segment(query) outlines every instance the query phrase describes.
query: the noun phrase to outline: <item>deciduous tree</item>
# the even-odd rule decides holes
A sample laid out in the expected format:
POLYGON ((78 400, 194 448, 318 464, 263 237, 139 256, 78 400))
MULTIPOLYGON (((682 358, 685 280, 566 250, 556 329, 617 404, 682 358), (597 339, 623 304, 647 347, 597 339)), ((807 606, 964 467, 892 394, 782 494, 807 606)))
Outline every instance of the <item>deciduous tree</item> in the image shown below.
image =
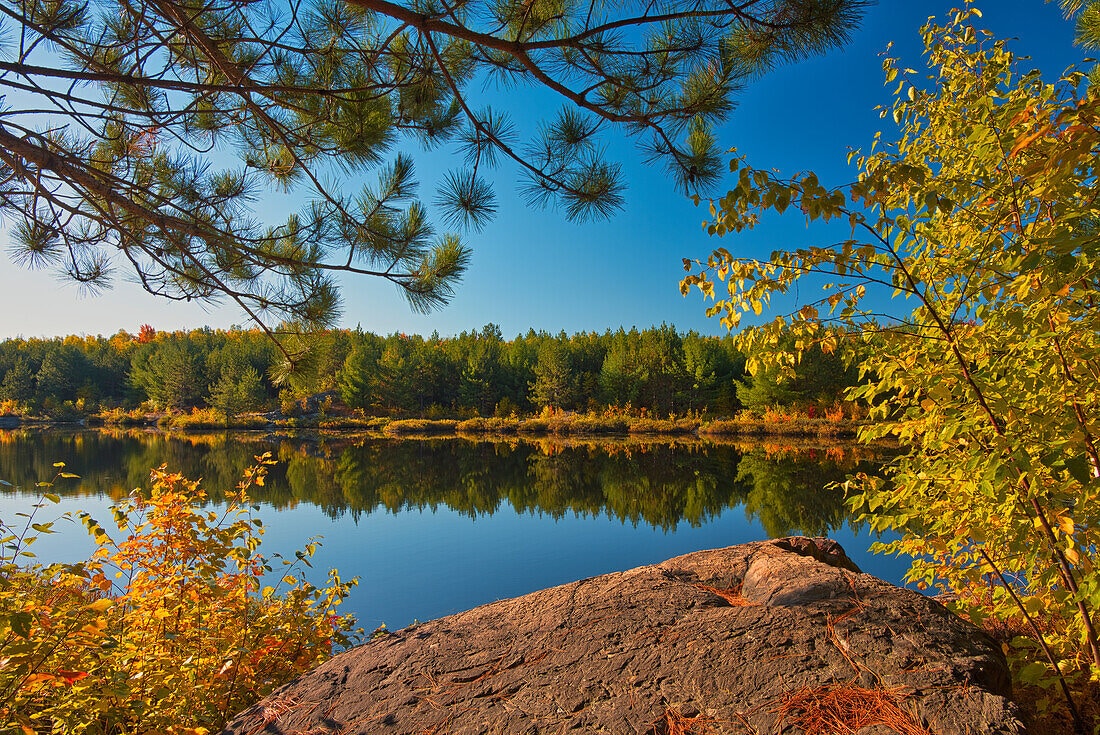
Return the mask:
POLYGON ((892 529, 901 535, 882 549, 914 557, 909 577, 924 585, 948 584, 966 601, 991 600, 994 615, 1025 620, 1043 653, 1019 672, 1022 681, 1048 680, 1069 689, 1100 676, 1100 578, 1095 571, 1100 540, 1100 317, 1097 292, 1100 285, 1100 90, 1075 71, 1050 84, 1036 71, 1022 73, 1006 45, 970 25, 978 11, 967 8, 944 27, 923 28, 930 73, 925 79, 887 59, 886 78, 897 85, 897 101, 882 113, 901 126, 896 142, 851 154, 860 170, 856 183, 830 190, 812 172, 785 178, 732 161, 739 183, 713 206, 712 233, 723 235, 754 226, 764 212, 797 209, 811 220, 839 220, 851 235, 834 245, 777 251, 761 260, 737 258, 729 249, 719 248, 682 283, 713 297, 717 280, 725 280, 729 292, 709 310, 734 328, 745 312, 761 313, 773 295, 785 293, 808 274, 825 274, 829 283, 819 300, 740 334, 754 370, 790 363, 760 345, 776 345, 784 332, 793 332, 798 350, 815 344, 827 353, 873 335, 876 348, 860 357, 860 371, 870 379, 848 395, 869 401, 875 422, 861 433, 866 440, 889 435, 901 440, 906 453, 890 467, 888 481, 865 477, 855 482, 854 503, 876 530, 892 529))

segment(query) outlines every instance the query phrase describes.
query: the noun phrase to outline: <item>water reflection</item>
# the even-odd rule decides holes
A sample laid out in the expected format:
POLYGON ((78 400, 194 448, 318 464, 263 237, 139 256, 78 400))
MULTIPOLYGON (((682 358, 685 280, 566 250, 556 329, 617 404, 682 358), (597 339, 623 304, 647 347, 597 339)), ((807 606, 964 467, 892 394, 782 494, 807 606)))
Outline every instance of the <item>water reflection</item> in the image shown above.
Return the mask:
POLYGON ((202 477, 206 489, 231 488, 256 455, 270 451, 279 461, 265 486, 252 491, 258 501, 280 509, 308 503, 330 517, 445 508, 470 518, 491 515, 506 507, 515 512, 561 518, 568 516, 600 516, 672 532, 682 523, 695 528, 738 506, 771 537, 802 533, 822 536, 851 524, 840 492, 827 486, 857 471, 874 472, 884 456, 865 447, 767 444, 749 446, 677 440, 665 442, 549 440, 474 441, 466 439, 394 439, 366 436, 248 434, 179 435, 137 431, 64 432, 19 430, 0 432, 0 478, 32 493, 36 482, 55 475, 54 462, 62 461, 83 479, 59 484, 54 490, 71 495, 106 495, 116 499, 147 483, 149 468, 163 464, 190 477, 202 477))

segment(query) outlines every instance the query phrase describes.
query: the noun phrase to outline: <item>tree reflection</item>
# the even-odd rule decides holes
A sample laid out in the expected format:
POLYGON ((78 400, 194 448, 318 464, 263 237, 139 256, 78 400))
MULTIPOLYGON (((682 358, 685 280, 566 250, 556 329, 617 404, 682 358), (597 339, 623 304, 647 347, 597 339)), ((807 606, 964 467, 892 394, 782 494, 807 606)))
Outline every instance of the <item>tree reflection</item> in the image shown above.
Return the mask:
POLYGON ((856 446, 847 451, 841 448, 826 449, 762 446, 743 454, 738 467, 738 480, 746 484, 747 492, 743 499, 746 517, 758 519, 768 536, 773 538, 796 534, 822 536, 842 527, 851 518, 844 503, 843 489, 835 486, 856 471, 873 473, 882 463, 858 457, 856 446))
POLYGON ((66 432, 0 431, 0 478, 16 486, 16 492, 34 493, 35 482, 55 475, 54 462, 62 461, 83 479, 55 489, 71 495, 102 494, 117 498, 146 485, 150 468, 165 464, 189 477, 201 477, 208 491, 232 488, 256 455, 270 451, 277 460, 264 487, 252 489, 256 500, 279 508, 306 502, 333 516, 445 508, 470 516, 492 514, 504 506, 528 514, 604 516, 672 531, 681 523, 701 526, 731 508, 743 506, 747 516, 758 519, 769 536, 828 534, 849 522, 841 491, 827 486, 856 471, 874 471, 883 459, 856 445, 831 447, 743 446, 710 442, 574 441, 472 441, 464 439, 403 440, 368 436, 284 436, 253 434, 180 435, 131 431, 66 432))

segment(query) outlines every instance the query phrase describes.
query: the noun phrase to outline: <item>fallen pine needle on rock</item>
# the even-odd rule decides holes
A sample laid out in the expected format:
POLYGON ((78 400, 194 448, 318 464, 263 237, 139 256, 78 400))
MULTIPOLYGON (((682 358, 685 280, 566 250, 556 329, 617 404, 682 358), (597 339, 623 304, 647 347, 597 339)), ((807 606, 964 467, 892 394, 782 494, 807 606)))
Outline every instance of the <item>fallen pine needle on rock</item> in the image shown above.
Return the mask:
POLYGON ((863 728, 875 725, 886 725, 901 735, 932 735, 931 731, 920 723, 915 716, 900 706, 903 698, 898 690, 884 689, 871 689, 848 685, 832 685, 817 687, 804 687, 784 695, 778 710, 777 732, 787 725, 797 726, 808 735, 853 735, 863 728))

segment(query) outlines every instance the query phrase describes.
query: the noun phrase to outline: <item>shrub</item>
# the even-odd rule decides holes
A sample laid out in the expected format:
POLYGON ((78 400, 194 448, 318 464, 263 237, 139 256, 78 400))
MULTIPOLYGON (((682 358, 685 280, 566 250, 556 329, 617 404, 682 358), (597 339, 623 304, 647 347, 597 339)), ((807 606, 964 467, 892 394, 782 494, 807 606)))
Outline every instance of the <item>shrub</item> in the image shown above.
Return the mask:
POLYGON ((223 414, 212 408, 201 409, 196 407, 188 413, 182 413, 172 417, 170 427, 177 429, 212 429, 225 428, 227 423, 223 414))
POLYGON ((688 418, 678 419, 671 417, 667 420, 657 419, 636 419, 629 422, 628 431, 632 434, 651 434, 674 435, 691 434, 699 428, 699 421, 688 418))
POLYGON ((453 433, 458 422, 453 420, 402 419, 392 421, 385 425, 382 430, 385 435, 429 434, 442 434, 453 433))
POLYGON ((459 422, 456 426, 456 432, 473 433, 500 433, 513 434, 517 432, 520 424, 519 419, 514 417, 508 418, 497 417, 489 418, 476 417, 459 422))
POLYGON ((60 401, 50 398, 43 400, 42 411, 43 415, 52 421, 66 423, 75 423, 82 419, 84 415, 84 403, 83 399, 79 399, 75 402, 70 400, 60 401))
POLYGON ((586 414, 569 417, 562 417, 555 428, 555 433, 572 434, 590 434, 594 435, 609 434, 627 434, 629 423, 625 417, 609 418, 586 414))
POLYGON ((702 424, 698 430, 698 434, 702 436, 734 436, 744 433, 743 421, 728 419, 719 419, 702 424))
POLYGON ((80 564, 35 564, 28 548, 39 534, 53 533, 53 523, 37 523, 34 516, 56 495, 48 495, 27 515, 22 529, 0 522, 0 716, 0 733, 56 732, 101 734, 198 733, 221 728, 231 716, 354 641, 352 617, 336 615, 337 607, 353 586, 331 571, 327 587, 316 588, 303 579, 300 566, 313 554, 318 544, 311 540, 293 563, 285 562, 277 585, 263 585, 272 568, 257 551, 263 526, 251 516, 247 489, 264 483, 267 454, 245 476, 222 509, 201 509, 207 498, 197 483, 161 468, 153 471, 149 496, 136 493, 113 509, 117 538, 84 513, 81 518, 98 545, 91 559, 80 564))
POLYGON ((12 399, 4 399, 0 401, 0 415, 7 415, 22 416, 28 414, 27 406, 22 402, 12 399))
POLYGON ((550 433, 551 429, 550 424, 550 419, 542 417, 524 419, 517 427, 518 432, 525 434, 541 435, 550 433))
POLYGON ((128 410, 118 407, 104 409, 88 419, 89 425, 95 423, 112 426, 138 426, 148 424, 151 420, 145 411, 139 408, 128 410))

